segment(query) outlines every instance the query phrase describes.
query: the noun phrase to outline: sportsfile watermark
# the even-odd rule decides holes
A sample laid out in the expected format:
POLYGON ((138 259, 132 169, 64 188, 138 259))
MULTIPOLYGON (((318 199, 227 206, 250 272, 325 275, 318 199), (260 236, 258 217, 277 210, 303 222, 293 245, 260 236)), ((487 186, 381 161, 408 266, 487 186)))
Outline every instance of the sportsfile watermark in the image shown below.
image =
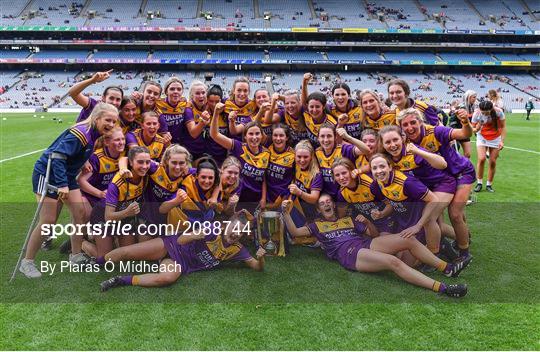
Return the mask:
POLYGON ((41 235, 54 239, 63 236, 69 236, 84 235, 95 236, 104 238, 108 236, 131 236, 135 234, 141 234, 151 236, 164 236, 176 234, 193 234, 197 235, 201 234, 208 235, 213 234, 218 235, 223 231, 227 231, 230 225, 233 232, 249 232, 250 223, 239 225, 239 223, 231 224, 231 221, 180 221, 175 224, 164 224, 142 223, 134 225, 132 223, 112 220, 105 221, 107 222, 76 224, 71 223, 65 224, 43 224, 41 227, 41 235))

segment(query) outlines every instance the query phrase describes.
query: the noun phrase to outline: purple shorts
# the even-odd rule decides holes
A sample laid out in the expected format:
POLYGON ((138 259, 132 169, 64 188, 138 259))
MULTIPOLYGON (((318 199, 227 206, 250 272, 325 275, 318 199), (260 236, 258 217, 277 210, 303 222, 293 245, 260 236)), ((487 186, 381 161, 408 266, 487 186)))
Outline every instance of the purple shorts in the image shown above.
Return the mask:
POLYGON ((364 248, 369 249, 371 244, 372 238, 366 236, 362 236, 357 238, 350 242, 349 246, 343 246, 338 252, 338 261, 340 265, 349 270, 353 271, 357 271, 356 266, 357 256, 359 251, 364 248))
POLYGON ((464 185, 468 185, 472 184, 476 182, 476 173, 474 168, 471 163, 467 168, 457 175, 456 174, 457 186, 464 185))
POLYGON ((438 192, 445 193, 454 194, 456 190, 456 180, 454 177, 447 175, 441 182, 430 187, 428 188, 433 192, 438 192))
POLYGON ((97 203, 98 203, 105 200, 100 200, 100 199, 81 190, 82 197, 86 199, 90 204, 93 207, 95 207, 97 203))
POLYGON ((165 236, 160 238, 163 240, 164 245, 169 257, 176 263, 180 264, 181 268, 182 274, 184 274, 185 263, 184 262, 180 250, 180 246, 177 242, 179 235, 174 235, 172 236, 165 236))

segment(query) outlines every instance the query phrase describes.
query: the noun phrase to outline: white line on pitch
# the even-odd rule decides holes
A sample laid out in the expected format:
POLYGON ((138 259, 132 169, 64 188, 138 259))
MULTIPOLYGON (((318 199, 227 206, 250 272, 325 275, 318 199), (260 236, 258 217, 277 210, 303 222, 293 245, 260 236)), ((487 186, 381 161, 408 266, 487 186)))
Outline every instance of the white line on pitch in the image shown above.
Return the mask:
POLYGON ((7 159, 0 160, 0 164, 1 163, 12 160, 24 157, 30 155, 38 153, 43 151, 46 149, 41 149, 37 150, 30 152, 15 156, 10 158, 5 158, 7 159))
POLYGON ((540 152, 524 149, 512 147, 504 146, 503 150, 506 149, 510 149, 520 151, 532 153, 536 154, 540 154, 540 152))

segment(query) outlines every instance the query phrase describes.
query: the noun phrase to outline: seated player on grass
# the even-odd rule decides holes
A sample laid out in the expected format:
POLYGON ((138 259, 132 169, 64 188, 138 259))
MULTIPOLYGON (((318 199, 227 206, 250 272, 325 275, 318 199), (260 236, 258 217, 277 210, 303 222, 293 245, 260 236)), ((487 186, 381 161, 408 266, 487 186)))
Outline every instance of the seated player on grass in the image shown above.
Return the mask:
POLYGON ((415 285, 454 297, 462 297, 466 295, 468 287, 464 284, 450 285, 432 279, 409 266, 393 255, 402 251, 408 251, 421 261, 436 268, 448 277, 457 277, 469 262, 447 263, 435 256, 415 238, 405 238, 398 235, 392 235, 380 236, 374 225, 364 217, 360 215, 355 219, 350 217, 338 218, 335 204, 330 195, 322 194, 318 201, 318 211, 322 217, 307 225, 297 229, 288 211, 293 201, 287 200, 283 202, 284 221, 290 234, 295 237, 309 236, 313 235, 319 240, 329 259, 337 260, 345 269, 362 272, 376 272, 386 270, 391 270, 404 280, 415 285))
POLYGON ((227 261, 242 261, 253 270, 263 271, 265 262, 264 258, 265 252, 263 248, 259 248, 256 254, 257 259, 253 258, 245 247, 239 242, 244 234, 246 222, 243 218, 242 212, 232 217, 230 223, 222 222, 220 228, 213 227, 208 235, 201 234, 185 233, 181 235, 165 236, 129 246, 117 248, 106 255, 106 259, 113 262, 129 260, 160 260, 160 272, 140 275, 118 276, 112 278, 101 283, 101 291, 105 291, 118 286, 130 286, 157 287, 169 285, 177 281, 179 277, 193 272, 212 269, 227 261))

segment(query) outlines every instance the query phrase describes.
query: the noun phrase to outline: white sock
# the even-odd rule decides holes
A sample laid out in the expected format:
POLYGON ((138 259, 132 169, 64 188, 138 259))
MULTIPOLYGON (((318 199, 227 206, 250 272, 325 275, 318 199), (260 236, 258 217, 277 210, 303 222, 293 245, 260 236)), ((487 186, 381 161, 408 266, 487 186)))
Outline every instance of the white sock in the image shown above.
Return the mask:
POLYGON ((482 184, 482 179, 477 179, 477 183, 480 184, 482 184))
POLYGON ((486 186, 490 186, 493 184, 489 181, 487 181, 486 186))

